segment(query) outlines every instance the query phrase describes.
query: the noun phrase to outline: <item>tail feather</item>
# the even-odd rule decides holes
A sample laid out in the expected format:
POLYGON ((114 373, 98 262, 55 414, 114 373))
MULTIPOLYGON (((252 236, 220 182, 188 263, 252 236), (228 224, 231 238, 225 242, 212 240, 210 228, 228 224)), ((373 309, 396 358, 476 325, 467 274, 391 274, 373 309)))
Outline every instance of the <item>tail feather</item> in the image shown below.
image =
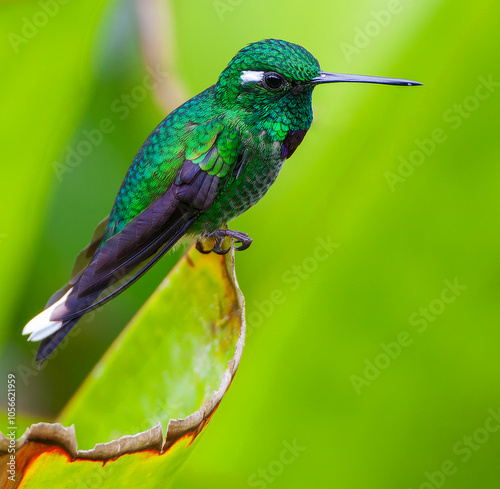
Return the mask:
POLYGON ((60 344, 76 324, 79 321, 80 317, 67 321, 63 321, 61 328, 57 330, 54 334, 43 339, 40 344, 37 351, 36 356, 36 362, 44 362, 54 351, 60 344))
POLYGON ((30 334, 28 341, 39 341, 44 338, 49 336, 62 327, 62 321, 58 320, 51 320, 54 310, 65 302, 72 289, 69 289, 58 301, 49 306, 43 311, 27 323, 23 330, 23 335, 30 334))
MULTIPOLYGON (((76 324, 83 314, 71 319, 66 319, 59 316, 58 312, 64 309, 66 301, 73 290, 71 287, 62 298, 48 307, 28 323, 23 330, 23 334, 30 334, 28 341, 41 341, 36 356, 36 360, 40 362, 46 360, 59 345, 69 332, 76 324), (57 319, 51 319, 54 315, 57 319)), ((97 298, 99 294, 94 294, 93 296, 85 298, 81 307, 89 306, 97 298)))

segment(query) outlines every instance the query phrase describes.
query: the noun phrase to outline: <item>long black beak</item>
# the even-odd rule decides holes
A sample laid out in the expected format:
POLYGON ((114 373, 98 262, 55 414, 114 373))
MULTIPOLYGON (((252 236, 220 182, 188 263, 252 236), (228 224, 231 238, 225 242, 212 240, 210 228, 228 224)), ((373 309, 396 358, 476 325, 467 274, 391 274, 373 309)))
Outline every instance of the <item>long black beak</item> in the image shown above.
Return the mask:
POLYGON ((371 76, 347 74, 336 73, 320 72, 319 76, 310 81, 314 84, 345 82, 368 83, 405 86, 415 86, 422 85, 422 83, 410 80, 402 79, 390 78, 371 76))

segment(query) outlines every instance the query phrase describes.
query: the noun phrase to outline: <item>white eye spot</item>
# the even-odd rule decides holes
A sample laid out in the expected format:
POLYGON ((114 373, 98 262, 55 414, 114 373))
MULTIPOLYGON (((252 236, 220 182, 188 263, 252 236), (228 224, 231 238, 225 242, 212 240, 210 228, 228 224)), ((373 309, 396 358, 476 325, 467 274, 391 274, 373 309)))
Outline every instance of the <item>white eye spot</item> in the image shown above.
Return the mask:
POLYGON ((240 77, 242 81, 242 84, 250 82, 259 82, 263 79, 264 73, 263 71, 243 71, 240 77))

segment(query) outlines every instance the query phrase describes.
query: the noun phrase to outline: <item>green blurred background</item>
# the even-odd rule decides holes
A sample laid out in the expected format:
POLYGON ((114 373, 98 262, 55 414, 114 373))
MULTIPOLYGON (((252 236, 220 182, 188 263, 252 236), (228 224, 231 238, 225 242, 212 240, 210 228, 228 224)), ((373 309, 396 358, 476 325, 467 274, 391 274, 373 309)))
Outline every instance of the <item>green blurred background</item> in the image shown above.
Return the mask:
MULTIPOLYGON (((151 130, 174 107, 213 83, 232 56, 247 43, 274 36, 303 45, 317 57, 324 70, 410 78, 424 82, 423 88, 402 88, 353 84, 319 87, 314 94, 315 119, 312 129, 265 199, 231 225, 252 235, 254 246, 237 256, 237 274, 247 302, 248 338, 237 378, 176 483, 175 488, 224 487, 446 488, 498 488, 500 477, 499 303, 500 273, 498 218, 500 211, 498 148, 500 101, 499 36, 500 5, 495 1, 431 0, 353 0, 349 2, 282 0, 196 0, 170 3, 165 0, 69 2, 45 0, 2 3, 0 7, 2 77, 0 95, 2 141, 0 247, 1 372, 23 370, 17 408, 30 419, 53 419, 112 341, 180 256, 182 249, 163 259, 145 278, 99 312, 41 373, 32 368, 33 348, 20 334, 23 325, 42 308, 48 297, 67 280, 77 252, 85 246, 96 224, 108 213, 129 163, 151 130)), ((5 374, 0 399, 5 399, 5 374)))

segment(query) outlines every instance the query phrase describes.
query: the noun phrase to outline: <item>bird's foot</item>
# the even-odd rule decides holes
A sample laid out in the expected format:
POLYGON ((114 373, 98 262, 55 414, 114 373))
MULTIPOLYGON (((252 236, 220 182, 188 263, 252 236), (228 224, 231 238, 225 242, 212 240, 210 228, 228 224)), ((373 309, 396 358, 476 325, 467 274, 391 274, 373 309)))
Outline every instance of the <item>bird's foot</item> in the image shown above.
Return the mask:
POLYGON ((230 247, 226 248, 222 248, 225 238, 232 238, 235 242, 240 243, 240 246, 234 248, 235 250, 242 251, 248 248, 252 244, 252 239, 246 233, 225 229, 217 229, 208 235, 207 237, 212 239, 214 243, 213 249, 205 250, 203 242, 199 241, 196 242, 196 249, 202 253, 207 254, 213 251, 217 254, 222 255, 226 254, 230 249, 230 247))

